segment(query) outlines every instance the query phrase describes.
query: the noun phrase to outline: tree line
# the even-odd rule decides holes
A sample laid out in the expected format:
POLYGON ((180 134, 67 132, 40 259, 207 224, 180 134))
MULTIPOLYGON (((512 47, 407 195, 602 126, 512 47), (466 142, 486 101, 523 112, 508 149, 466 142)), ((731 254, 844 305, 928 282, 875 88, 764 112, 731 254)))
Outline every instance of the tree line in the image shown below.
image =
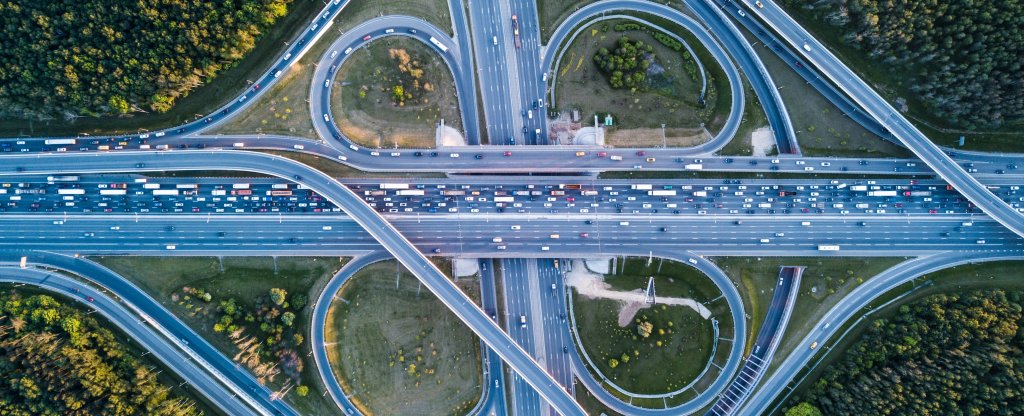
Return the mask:
POLYGON ((136 1, 118 0, 0 0, 0 110, 4 116, 41 118, 52 117, 115 115, 138 111, 166 112, 180 98, 234 64, 253 48, 260 35, 285 13, 292 0, 244 0, 222 1, 186 0, 136 1))
POLYGON ((783 0, 791 7, 813 10, 816 16, 843 29, 842 42, 867 52, 868 57, 883 64, 890 73, 907 75, 910 88, 937 118, 948 120, 952 125, 971 128, 980 127, 997 127, 1006 122, 1024 118, 1024 19, 1024 2, 1017 0, 987 1, 963 0, 913 0, 891 1, 869 0, 842 0, 810 3, 803 0, 783 0))
POLYGON ((134 415, 186 416, 200 414, 192 400, 170 394, 170 388, 157 379, 159 370, 143 362, 118 341, 117 337, 91 316, 48 295, 25 296, 14 290, 0 294, 0 371, 3 375, 0 390, 0 414, 15 416, 44 415, 134 415))
POLYGON ((865 333, 793 404, 786 416, 855 415, 1003 415, 1024 414, 1024 339, 1021 293, 994 289, 963 294, 939 294, 902 306, 892 318, 874 320, 865 333))

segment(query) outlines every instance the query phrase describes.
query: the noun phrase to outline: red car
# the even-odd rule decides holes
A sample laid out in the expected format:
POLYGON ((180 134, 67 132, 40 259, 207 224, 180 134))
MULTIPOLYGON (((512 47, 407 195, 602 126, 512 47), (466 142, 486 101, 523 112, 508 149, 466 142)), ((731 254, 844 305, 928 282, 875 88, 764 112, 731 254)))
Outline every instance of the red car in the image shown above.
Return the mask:
POLYGON ((589 234, 587 233, 581 233, 580 236, 582 238, 588 238, 589 236, 589 234))
POLYGON ((86 299, 89 302, 94 302, 94 298, 90 296, 87 296, 86 299))
POLYGON ((637 151, 636 154, 638 156, 645 156, 646 154, 646 152, 644 151, 637 151))
POLYGON ((362 38, 363 41, 367 41, 371 39, 372 37, 371 35, 367 35, 362 38))
POLYGON ((601 152, 597 152, 597 157, 605 157, 607 156, 607 152, 603 152, 603 151, 601 152))
POLYGON ((502 154, 507 157, 512 156, 512 152, 510 151, 506 151, 502 154))

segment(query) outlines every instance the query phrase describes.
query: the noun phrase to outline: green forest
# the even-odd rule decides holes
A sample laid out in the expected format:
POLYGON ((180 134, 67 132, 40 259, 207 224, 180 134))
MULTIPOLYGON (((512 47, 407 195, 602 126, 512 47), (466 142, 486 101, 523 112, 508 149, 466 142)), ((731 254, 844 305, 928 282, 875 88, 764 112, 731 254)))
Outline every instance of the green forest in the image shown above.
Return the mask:
POLYGON ((158 370, 137 358, 119 342, 114 334, 89 315, 46 295, 24 296, 13 290, 0 294, 0 371, 4 385, 0 390, 0 414, 15 416, 44 415, 191 415, 199 413, 192 400, 174 396, 157 378, 158 370))
POLYGON ((222 1, 190 0, 135 1, 119 0, 0 0, 0 69, 0 116, 34 118, 117 115, 133 112, 165 112, 173 106, 176 99, 214 78, 219 72, 233 65, 252 49, 259 36, 285 13, 292 0, 244 0, 222 1))
POLYGON ((965 0, 904 0, 892 1, 870 0, 836 0, 821 2, 808 2, 804 0, 783 0, 791 7, 812 10, 816 17, 843 29, 842 41, 866 52, 870 59, 884 63, 893 74, 908 74, 910 89, 937 119, 947 119, 951 125, 964 127, 997 127, 1006 122, 1024 119, 1024 58, 1024 2, 1017 0, 987 1, 965 0))
POLYGON ((786 416, 841 415, 1001 415, 1024 414, 1024 337, 1021 293, 994 289, 960 294, 939 294, 902 306, 892 318, 875 320, 857 342, 825 370, 823 374, 787 412, 786 416))

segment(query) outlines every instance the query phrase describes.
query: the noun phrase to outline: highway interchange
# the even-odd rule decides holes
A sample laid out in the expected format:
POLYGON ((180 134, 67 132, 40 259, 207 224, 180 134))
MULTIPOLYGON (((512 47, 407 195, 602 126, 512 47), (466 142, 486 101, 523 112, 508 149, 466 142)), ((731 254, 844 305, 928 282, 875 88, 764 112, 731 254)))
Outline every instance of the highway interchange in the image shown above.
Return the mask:
MULTIPOLYGON (((20 138, 0 139, 0 253, 9 265, 26 255, 32 262, 82 276, 126 301, 126 307, 78 281, 32 268, 0 270, 2 281, 37 285, 74 298, 91 293, 88 304, 124 330, 222 409, 255 414, 297 413, 138 288, 80 255, 355 255, 330 283, 314 307, 312 342, 317 369, 341 413, 358 414, 330 370, 323 339, 327 307, 342 283, 364 265, 395 257, 481 338, 486 377, 477 414, 585 414, 572 395, 585 388, 606 406, 623 414, 762 414, 816 353, 810 343, 823 343, 865 304, 910 278, 965 262, 1021 258, 1024 194, 1019 194, 1024 156, 957 151, 937 147, 770 0, 761 8, 743 1, 746 13, 723 11, 711 0, 687 0, 688 12, 635 0, 605 0, 581 7, 553 30, 547 45, 542 44, 536 3, 517 0, 467 9, 452 0, 454 37, 422 20, 405 16, 378 16, 333 39, 315 71, 309 97, 313 126, 323 141, 280 136, 203 134, 246 110, 325 34, 348 1, 332 0, 251 87, 206 116, 187 124, 124 137, 20 138), (691 401, 662 409, 640 408, 608 392, 586 367, 570 331, 564 270, 570 258, 651 255, 687 263, 709 275, 729 302, 736 339, 748 337, 742 303, 730 280, 706 256, 754 256, 917 256, 866 282, 834 307, 795 351, 755 389, 757 379, 738 396, 725 392, 731 381, 750 375, 739 369, 771 357, 783 330, 763 335, 772 327, 785 328, 789 308, 773 307, 756 345, 772 351, 743 351, 741 342, 733 342, 721 374, 691 401), (607 13, 639 11, 671 21, 691 31, 725 71, 734 91, 729 120, 713 141, 691 148, 624 149, 549 145, 546 112, 558 54, 577 28, 607 13), (453 73, 468 145, 433 149, 368 149, 348 141, 332 120, 330 96, 335 73, 348 55, 386 35, 411 37, 432 47, 453 73), (903 144, 920 159, 801 157, 788 115, 771 77, 727 15, 769 41, 784 60, 803 59, 794 69, 832 81, 814 86, 870 131, 903 144), (714 155, 734 137, 743 108, 740 74, 750 83, 767 115, 781 155, 757 158, 714 155), (472 173, 561 173, 569 176, 479 176, 442 179, 338 179, 285 157, 249 151, 253 148, 301 152, 368 171, 472 173), (426 258, 436 255, 480 259, 483 305, 477 306, 426 258), (698 171, 702 178, 667 180, 599 180, 592 175, 599 171, 698 171), (150 172, 207 171, 211 166, 261 178, 145 178, 150 172), (804 179, 728 179, 728 172, 815 174, 804 179), (512 15, 520 38, 513 41, 512 15)), ((788 298, 777 292, 774 305, 788 298)))

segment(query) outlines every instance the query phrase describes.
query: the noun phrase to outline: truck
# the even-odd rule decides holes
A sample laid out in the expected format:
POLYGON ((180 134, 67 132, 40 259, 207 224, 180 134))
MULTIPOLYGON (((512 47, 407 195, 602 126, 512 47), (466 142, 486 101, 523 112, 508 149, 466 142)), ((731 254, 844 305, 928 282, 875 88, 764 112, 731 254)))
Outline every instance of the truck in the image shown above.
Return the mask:
POLYGON ((702 170, 703 168, 702 164, 686 164, 685 166, 684 164, 684 169, 689 170, 702 170))
POLYGON ((176 189, 154 189, 151 193, 155 196, 177 196, 180 192, 176 189))
POLYGON ((675 196, 677 191, 673 190, 650 190, 652 191, 648 191, 648 195, 651 196, 675 196))
POLYGON ((778 196, 783 197, 794 196, 798 193, 795 191, 783 190, 778 193, 778 196))
POLYGON ((434 37, 430 37, 430 42, 436 47, 444 53, 448 53, 448 48, 439 41, 434 37))
POLYGON ((866 209, 870 207, 870 204, 864 203, 858 203, 854 206, 858 209, 866 209))
POLYGON ((465 195, 466 192, 463 190, 444 190, 443 192, 442 190, 442 195, 449 196, 460 196, 465 195))
POLYGON ((769 203, 759 203, 758 206, 758 208, 766 209, 771 208, 771 204, 769 203))
POLYGON ((233 184, 232 185, 232 189, 249 189, 250 187, 251 186, 247 183, 235 183, 233 184))
POLYGON ((869 191, 867 195, 869 196, 888 197, 893 197, 898 196, 898 195, 897 191, 893 190, 881 190, 877 191, 869 191))
POLYGON ((854 185, 849 187, 849 189, 852 191, 867 191, 867 186, 865 185, 854 185))
POLYGON ((649 190, 653 189, 653 186, 649 184, 638 184, 634 185, 631 185, 630 189, 637 190, 649 190))
POLYGON ((160 184, 154 183, 147 183, 143 185, 144 190, 145 189, 158 189, 160 188, 160 184))
POLYGON ((514 197, 510 196, 498 196, 493 198, 494 202, 499 203, 503 203, 514 202, 514 197))
POLYGON ((933 192, 929 191, 905 191, 904 190, 903 195, 908 197, 915 196, 931 196, 933 192))
POLYGON ((840 250, 840 246, 838 245, 818 245, 818 250, 821 251, 838 251, 840 250))
POLYGON ((176 189, 198 189, 198 185, 196 184, 176 184, 176 189))
POLYGON ((57 193, 60 195, 84 195, 85 193, 85 189, 79 188, 61 188, 63 189, 58 189, 57 193))
POLYGON ((517 15, 513 14, 511 17, 514 42, 515 48, 517 49, 521 48, 521 40, 519 32, 519 26, 518 22, 517 15))
POLYGON ((403 196, 422 196, 425 194, 424 190, 418 189, 405 189, 401 190, 397 190, 396 195, 403 196))
POLYGON ((565 195, 565 191, 559 190, 554 190, 550 191, 550 193, 551 196, 563 196, 565 195))
POLYGON ((274 184, 270 187, 273 189, 289 189, 289 184, 285 183, 276 183, 278 184, 274 184))
POLYGON ((577 190, 578 190, 582 189, 582 185, 578 184, 566 184, 568 185, 564 185, 564 189, 577 190))

